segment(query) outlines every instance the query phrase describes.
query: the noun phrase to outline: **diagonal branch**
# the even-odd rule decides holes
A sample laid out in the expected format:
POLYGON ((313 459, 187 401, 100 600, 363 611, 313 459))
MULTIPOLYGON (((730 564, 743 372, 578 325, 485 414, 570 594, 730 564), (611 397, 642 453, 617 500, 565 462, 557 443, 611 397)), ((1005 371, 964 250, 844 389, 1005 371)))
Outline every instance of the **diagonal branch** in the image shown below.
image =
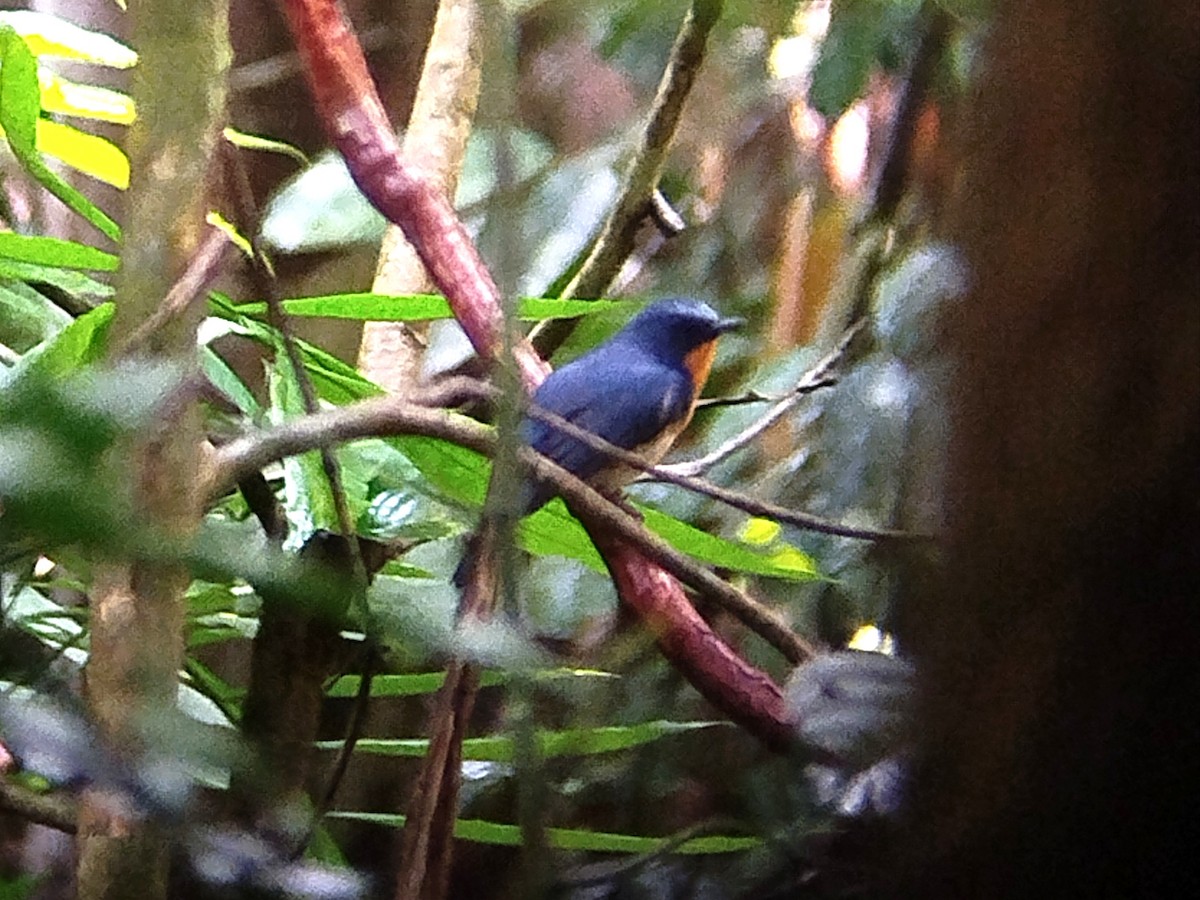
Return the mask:
MULTIPOLYGON (((682 222, 658 192, 667 155, 673 143, 684 106, 704 58, 708 37, 722 11, 723 0, 693 0, 679 31, 658 88, 653 107, 630 166, 620 195, 582 267, 561 294, 563 298, 597 298, 604 294, 633 250, 640 226, 649 216, 666 225, 660 233, 682 230, 682 222)), ((576 323, 572 320, 551 320, 536 329, 535 344, 543 354, 550 355, 570 333, 576 323)))
MULTIPOLYGON (((332 0, 281 0, 325 131, 344 158, 353 179, 365 196, 389 221, 399 225, 424 264, 433 282, 445 297, 477 352, 485 359, 495 360, 502 352, 504 324, 497 287, 447 197, 432 186, 426 176, 403 157, 399 143, 367 69, 365 57, 340 6, 332 0)), ((513 354, 526 384, 538 384, 549 369, 524 339, 513 336, 513 354)))
MULTIPOLYGON (((682 463, 658 467, 654 474, 663 480, 670 480, 662 477, 667 472, 682 476, 697 476, 751 443, 792 410, 805 395, 830 384, 834 373, 850 345, 864 326, 865 320, 860 319, 848 328, 831 351, 803 375, 791 390, 788 396, 779 401, 765 414, 740 433, 731 438, 705 456, 682 463)), ((800 527, 807 526, 794 522, 800 527)))
MULTIPOLYGON (((282 457, 358 438, 411 434, 418 434, 448 440, 484 454, 491 454, 495 446, 495 432, 467 418, 390 395, 291 421, 273 429, 234 440, 216 450, 212 468, 213 478, 207 487, 209 497, 215 496, 247 472, 255 471, 282 457)), ((594 535, 608 530, 640 549, 645 555, 734 615, 775 647, 789 660, 795 663, 811 656, 814 650, 778 616, 650 532, 635 517, 579 479, 526 447, 520 455, 535 477, 552 484, 594 535)))

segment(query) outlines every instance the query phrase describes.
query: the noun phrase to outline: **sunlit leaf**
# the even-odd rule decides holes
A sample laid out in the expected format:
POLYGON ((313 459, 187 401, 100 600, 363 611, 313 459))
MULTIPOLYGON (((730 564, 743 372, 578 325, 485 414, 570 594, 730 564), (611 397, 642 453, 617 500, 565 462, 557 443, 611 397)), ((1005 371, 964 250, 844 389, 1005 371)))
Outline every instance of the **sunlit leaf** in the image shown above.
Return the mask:
POLYGON ((38 149, 83 173, 124 191, 129 185, 130 171, 128 159, 120 148, 106 139, 80 130, 70 125, 42 118, 37 122, 37 143, 38 149))
POLYGON ((1 11, 0 25, 8 25, 25 40, 35 55, 56 57, 121 69, 130 68, 137 63, 137 54, 131 49, 108 35, 82 28, 54 15, 30 11, 1 11))
POLYGON ((665 539, 678 549, 695 558, 719 567, 741 572, 800 581, 817 579, 821 577, 814 561, 800 550, 790 547, 764 554, 758 553, 741 544, 721 538, 651 508, 639 507, 644 516, 647 528, 665 539))
POLYGON ((780 525, 772 520, 754 517, 746 522, 740 530, 739 537, 743 542, 756 546, 763 546, 771 544, 778 539, 782 530, 780 525))
POLYGON ((74 82, 43 68, 39 70, 42 109, 46 112, 123 125, 131 124, 136 118, 135 103, 129 95, 107 88, 74 82))
POLYGON ((286 142, 245 133, 231 127, 226 127, 223 131, 223 137, 234 146, 245 149, 263 152, 269 152, 286 156, 295 160, 303 166, 309 166, 309 159, 298 147, 286 142))
POLYGON ((210 210, 205 217, 206 223, 224 232, 245 256, 252 259, 254 255, 252 242, 242 234, 233 224, 215 210, 210 210))
POLYGON ((66 205, 111 239, 119 240, 120 230, 116 223, 84 196, 46 166, 37 148, 40 110, 40 91, 38 85, 36 60, 20 36, 10 27, 0 24, 0 125, 16 158, 31 176, 66 205))

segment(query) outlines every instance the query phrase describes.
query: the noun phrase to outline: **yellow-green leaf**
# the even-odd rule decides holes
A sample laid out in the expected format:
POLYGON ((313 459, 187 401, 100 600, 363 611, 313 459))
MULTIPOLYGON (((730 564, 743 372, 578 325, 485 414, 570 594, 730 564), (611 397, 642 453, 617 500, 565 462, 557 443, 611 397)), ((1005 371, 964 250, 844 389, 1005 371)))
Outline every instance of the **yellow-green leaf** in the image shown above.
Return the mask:
POLYGON ((130 48, 108 35, 82 28, 56 16, 38 12, 17 10, 0 12, 0 25, 9 25, 22 37, 36 56, 50 56, 121 69, 129 68, 137 63, 137 54, 130 48))
POLYGON ((79 130, 69 125, 40 118, 37 124, 37 146, 39 150, 92 177, 123 190, 128 188, 130 173, 128 158, 116 145, 105 139, 79 130))
POLYGON ((53 113, 125 125, 131 124, 136 119, 136 109, 133 99, 124 93, 106 88, 73 82, 43 68, 39 68, 38 75, 43 110, 53 113))

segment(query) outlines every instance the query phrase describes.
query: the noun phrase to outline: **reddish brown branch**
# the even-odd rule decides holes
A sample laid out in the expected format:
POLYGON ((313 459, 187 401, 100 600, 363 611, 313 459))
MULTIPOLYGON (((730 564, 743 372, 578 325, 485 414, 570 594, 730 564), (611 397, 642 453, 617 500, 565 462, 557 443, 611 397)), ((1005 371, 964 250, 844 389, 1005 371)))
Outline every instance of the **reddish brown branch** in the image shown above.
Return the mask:
MULTIPOLYGON (((404 161, 397 138, 369 74, 363 52, 339 5, 331 0, 282 0, 320 117, 333 144, 343 156, 356 185, 378 210, 401 228, 427 268, 432 281, 447 298, 456 317, 480 356, 495 359, 502 349, 503 320, 498 289, 446 196, 432 187, 423 173, 404 161)), ((526 341, 514 341, 513 352, 526 383, 538 383, 549 370, 526 341)))
POLYGON ((649 562, 628 544, 604 531, 590 530, 593 540, 605 559, 620 595, 652 632, 665 658, 711 703, 773 750, 784 752, 795 747, 794 726, 788 723, 780 689, 767 674, 744 661, 708 625, 688 600, 679 583, 663 569, 649 562))
MULTIPOLYGON (((497 288, 446 198, 432 189, 422 174, 406 164, 368 74, 363 54, 336 4, 328 0, 282 0, 319 110, 333 143, 341 151, 357 184, 384 216, 401 227, 480 355, 495 359, 503 346, 503 321, 497 288)), ((741 660, 699 617, 672 576, 617 539, 596 528, 593 537, 606 558, 621 596, 651 626, 666 657, 717 707, 773 748, 786 747, 791 737, 778 686, 764 673, 741 660)), ((526 390, 537 386, 549 371, 525 341, 514 342, 514 352, 526 390)))

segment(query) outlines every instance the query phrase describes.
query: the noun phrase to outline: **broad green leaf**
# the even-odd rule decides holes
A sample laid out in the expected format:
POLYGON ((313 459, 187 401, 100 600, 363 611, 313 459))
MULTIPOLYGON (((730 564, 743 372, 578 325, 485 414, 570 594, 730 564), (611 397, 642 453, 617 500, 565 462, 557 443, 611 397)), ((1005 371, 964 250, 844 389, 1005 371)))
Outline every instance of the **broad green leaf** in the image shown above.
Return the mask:
POLYGON ((913 23, 920 4, 917 0, 835 0, 831 12, 830 25, 813 70, 809 92, 809 103, 821 114, 831 119, 841 116, 864 92, 868 78, 874 66, 894 67, 899 48, 911 40, 913 23))
MULTIPOLYGON (((371 697, 398 697, 422 695, 434 693, 441 687, 445 678, 445 672, 428 672, 424 673, 376 675, 371 682, 371 697)), ((360 676, 353 675, 339 677, 328 689, 327 696, 335 698, 348 698, 357 696, 361 682, 360 676)), ((488 671, 481 674, 480 686, 487 687, 505 683, 508 679, 502 672, 488 671)), ((341 745, 335 741, 331 745, 341 745)))
POLYGON ((40 118, 37 124, 37 146, 39 150, 83 173, 121 190, 129 187, 130 171, 128 159, 120 148, 106 139, 80 130, 70 125, 40 118))
POLYGON ((0 26, 7 25, 24 38, 34 55, 55 57, 120 69, 130 68, 137 63, 137 54, 131 49, 108 35, 82 28, 56 16, 44 13, 28 11, 2 11, 0 15, 0 26))
MULTIPOLYGON (((720 721, 678 722, 659 720, 628 726, 609 726, 558 731, 542 731, 537 734, 540 755, 544 757, 579 756, 622 751, 672 735, 727 725, 720 721)), ((514 759, 514 739, 506 734, 468 739, 463 740, 463 758, 468 760, 509 763, 514 759)), ((415 738, 411 739, 360 739, 355 746, 357 752, 388 756, 419 757, 428 753, 429 739, 415 738)), ((337 749, 342 745, 340 741, 317 742, 321 749, 337 749)))
POLYGON ((92 300, 105 300, 113 296, 114 290, 111 286, 98 281, 79 271, 27 262, 21 262, 0 257, 0 279, 10 279, 23 282, 48 284, 76 297, 92 300))
POLYGON ((119 257, 87 245, 51 237, 29 236, 0 232, 0 258, 62 268, 108 271, 115 271, 119 264, 119 257))
MULTIPOLYGON (((545 833, 550 846, 557 849, 603 853, 650 854, 669 848, 672 853, 691 855, 742 852, 760 847, 762 842, 759 838, 744 836, 712 835, 692 838, 671 847, 671 839, 576 829, 548 828, 545 833)), ((458 839, 499 846, 521 846, 523 840, 520 826, 480 820, 459 819, 455 821, 454 835, 458 839)), ((406 818, 402 815, 347 811, 336 811, 326 814, 332 818, 360 821, 395 828, 402 827, 406 818)))
POLYGON ((11 27, 0 24, 0 125, 16 158, 27 172, 62 202, 114 241, 119 239, 120 229, 114 222, 82 194, 49 169, 42 159, 37 147, 40 111, 40 91, 38 85, 36 60, 23 40, 11 27))
POLYGON ((283 155, 295 160, 305 167, 309 165, 309 159, 299 148, 289 143, 246 133, 231 127, 226 127, 223 131, 223 137, 231 144, 239 148, 263 152, 269 152, 283 155))
POLYGON ((41 95, 41 107, 46 112, 123 125, 131 124, 136 118, 135 103, 129 95, 107 88, 74 82, 44 68, 38 72, 41 95))
POLYGON ((518 540, 521 547, 527 551, 539 555, 555 555, 577 560, 598 572, 606 572, 604 562, 581 523, 570 514, 562 500, 557 498, 521 522, 518 531, 518 540))
POLYGON ((746 573, 799 581, 807 581, 821 578, 815 562, 800 550, 789 546, 767 553, 756 552, 744 545, 718 537, 675 518, 648 507, 640 507, 647 528, 690 556, 718 567, 746 573))

